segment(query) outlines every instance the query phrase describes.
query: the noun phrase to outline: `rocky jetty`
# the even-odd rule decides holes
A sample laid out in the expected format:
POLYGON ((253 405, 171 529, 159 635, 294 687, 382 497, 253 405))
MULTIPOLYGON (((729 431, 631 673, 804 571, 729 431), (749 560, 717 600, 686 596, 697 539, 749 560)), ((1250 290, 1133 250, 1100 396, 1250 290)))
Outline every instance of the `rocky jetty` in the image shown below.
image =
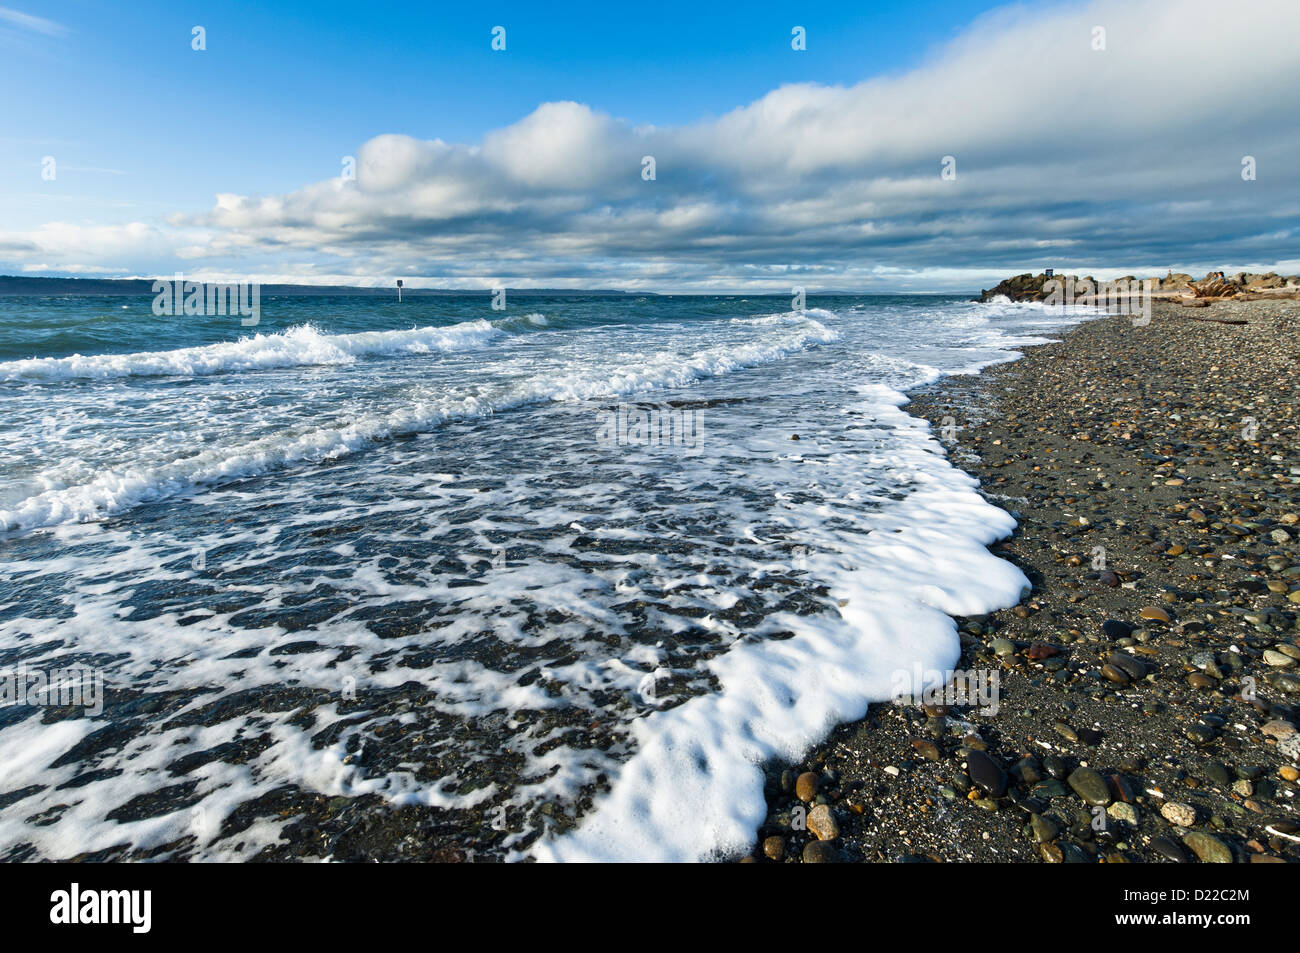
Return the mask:
POLYGON ((1077 281, 1077 276, 1049 276, 1044 273, 1037 274, 1025 273, 1003 280, 992 289, 982 290, 978 301, 989 301, 999 297, 1005 297, 1013 301, 1040 301, 1045 299, 1049 292, 1045 289, 1047 284, 1054 279, 1064 281, 1073 278, 1077 281))
MULTIPOLYGON (((1289 297, 1300 299, 1300 275, 1284 276, 1271 272, 1260 274, 1240 272, 1228 276, 1223 271, 1212 271, 1198 281, 1190 275, 1170 271, 1165 277, 1150 277, 1152 291, 1169 297, 1188 296, 1194 299, 1225 299, 1243 297, 1249 300, 1256 295, 1266 298, 1289 297)), ((982 290, 976 301, 989 301, 1003 296, 1013 301, 1043 301, 1049 296, 1048 283, 1052 281, 1071 282, 1076 286, 1088 283, 1100 290, 1107 284, 1089 276, 1023 273, 1004 280, 992 289, 982 290)), ((1115 279, 1126 283, 1137 279, 1133 275, 1115 279)))

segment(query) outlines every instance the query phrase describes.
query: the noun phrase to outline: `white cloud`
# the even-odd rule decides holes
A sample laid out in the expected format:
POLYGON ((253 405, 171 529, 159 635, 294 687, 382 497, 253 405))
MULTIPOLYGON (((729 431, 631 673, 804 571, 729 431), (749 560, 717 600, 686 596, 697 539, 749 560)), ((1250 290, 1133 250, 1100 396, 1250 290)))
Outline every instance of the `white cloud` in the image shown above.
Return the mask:
MULTIPOLYGON (((449 285, 504 278, 520 285, 623 284, 632 287, 786 287, 792 268, 816 287, 854 287, 914 279, 969 288, 977 276, 1047 264, 1061 268, 1278 261, 1294 248, 1300 203, 1295 190, 1300 124, 1293 122, 1300 71, 1293 40, 1300 31, 1300 5, 1290 0, 1242 0, 1228 14, 1212 0, 1100 0, 1086 4, 1006 8, 983 18, 912 71, 844 87, 799 84, 782 87, 715 120, 678 127, 639 127, 578 102, 551 102, 473 145, 382 134, 359 147, 356 181, 330 179, 275 196, 220 195, 204 217, 172 219, 178 256, 220 267, 305 275, 425 275, 449 285), (1256 157, 1259 177, 1248 183, 1238 173, 1242 156, 1256 157), (942 157, 956 157, 957 179, 940 178, 942 157), (643 155, 655 156, 657 179, 641 179, 643 155), (1094 26, 1106 28, 1106 50, 1092 49, 1094 26)), ((66 237, 68 260, 85 261, 97 237, 51 231, 20 237, 41 246, 32 255, 49 262, 66 237)))
POLYGON ((56 22, 44 18, 8 8, 0 7, 0 21, 18 28, 51 36, 61 36, 68 32, 67 28, 56 22))

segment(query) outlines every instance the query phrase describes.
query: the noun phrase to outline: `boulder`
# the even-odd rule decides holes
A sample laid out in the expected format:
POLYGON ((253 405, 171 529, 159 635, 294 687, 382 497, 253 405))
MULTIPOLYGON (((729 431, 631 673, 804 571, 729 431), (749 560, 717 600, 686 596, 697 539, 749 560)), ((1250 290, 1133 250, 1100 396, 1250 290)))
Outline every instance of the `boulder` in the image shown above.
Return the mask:
POLYGON ((1246 282, 1246 289, 1253 291, 1285 287, 1286 283, 1284 279, 1275 273, 1271 272, 1263 275, 1253 275, 1248 277, 1251 279, 1246 282))
POLYGON ((990 290, 982 290, 979 301, 988 301, 1003 295, 1013 301, 1039 301, 1046 297, 1045 285, 1051 280, 1044 274, 1034 275, 1029 272, 1006 279, 990 290))

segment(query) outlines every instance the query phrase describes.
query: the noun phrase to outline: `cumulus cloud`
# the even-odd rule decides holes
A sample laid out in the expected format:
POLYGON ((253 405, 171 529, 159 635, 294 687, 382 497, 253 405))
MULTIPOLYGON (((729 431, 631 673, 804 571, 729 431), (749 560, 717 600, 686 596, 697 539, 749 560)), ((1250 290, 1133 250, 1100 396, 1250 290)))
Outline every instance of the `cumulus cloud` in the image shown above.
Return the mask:
MULTIPOLYGON (((162 261, 175 254, 175 242, 181 233, 173 229, 164 230, 150 223, 134 222, 117 225, 93 225, 77 222, 50 222, 30 231, 21 233, 0 231, 0 260, 8 259, 18 263, 18 270, 73 274, 118 273, 139 268, 125 262, 162 261)), ((206 243, 206 234, 187 229, 192 236, 200 236, 206 243)))
POLYGON ((978 277, 1037 266, 1105 271, 1278 263, 1294 249, 1300 205, 1294 186, 1300 127, 1294 120, 1300 67, 1293 40, 1300 28, 1300 5, 1290 0, 1243 0, 1228 14, 1212 0, 1101 0, 1086 4, 1006 8, 987 15, 912 71, 843 87, 786 85, 717 119, 676 127, 638 126, 580 102, 551 102, 473 145, 382 134, 360 146, 355 179, 318 182, 281 196, 220 195, 209 213, 177 223, 202 239, 184 243, 184 255, 216 265, 303 275, 424 275, 448 285, 602 285, 707 289, 753 287, 787 290, 793 279, 817 289, 893 286, 971 287, 978 277), (655 180, 642 179, 643 156, 654 156, 655 180), (943 157, 953 157, 956 178, 940 177, 943 157), (1256 163, 1253 182, 1240 175, 1246 155, 1256 163))

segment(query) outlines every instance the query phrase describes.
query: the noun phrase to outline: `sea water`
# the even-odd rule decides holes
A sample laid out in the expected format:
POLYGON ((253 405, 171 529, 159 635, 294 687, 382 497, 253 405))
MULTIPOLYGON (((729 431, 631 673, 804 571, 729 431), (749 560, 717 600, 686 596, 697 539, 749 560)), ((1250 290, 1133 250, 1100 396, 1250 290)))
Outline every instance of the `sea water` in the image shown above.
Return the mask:
POLYGON ((0 704, 0 858, 55 859, 128 848, 131 856, 243 859, 280 840, 291 820, 274 800, 285 791, 432 806, 469 832, 492 824, 491 856, 548 860, 693 860, 723 857, 748 847, 765 813, 762 764, 797 757, 836 725, 895 693, 899 671, 951 669, 960 651, 951 614, 976 614, 1015 602, 1027 580, 984 548, 1013 529, 1012 517, 983 498, 928 424, 901 411, 905 391, 1000 360, 1081 318, 1077 312, 941 296, 824 296, 793 312, 788 297, 516 295, 503 313, 484 295, 383 298, 352 296, 265 297, 255 330, 228 316, 154 316, 148 297, 0 297, 0 671, 87 669, 105 681, 101 711, 70 705, 0 704))

